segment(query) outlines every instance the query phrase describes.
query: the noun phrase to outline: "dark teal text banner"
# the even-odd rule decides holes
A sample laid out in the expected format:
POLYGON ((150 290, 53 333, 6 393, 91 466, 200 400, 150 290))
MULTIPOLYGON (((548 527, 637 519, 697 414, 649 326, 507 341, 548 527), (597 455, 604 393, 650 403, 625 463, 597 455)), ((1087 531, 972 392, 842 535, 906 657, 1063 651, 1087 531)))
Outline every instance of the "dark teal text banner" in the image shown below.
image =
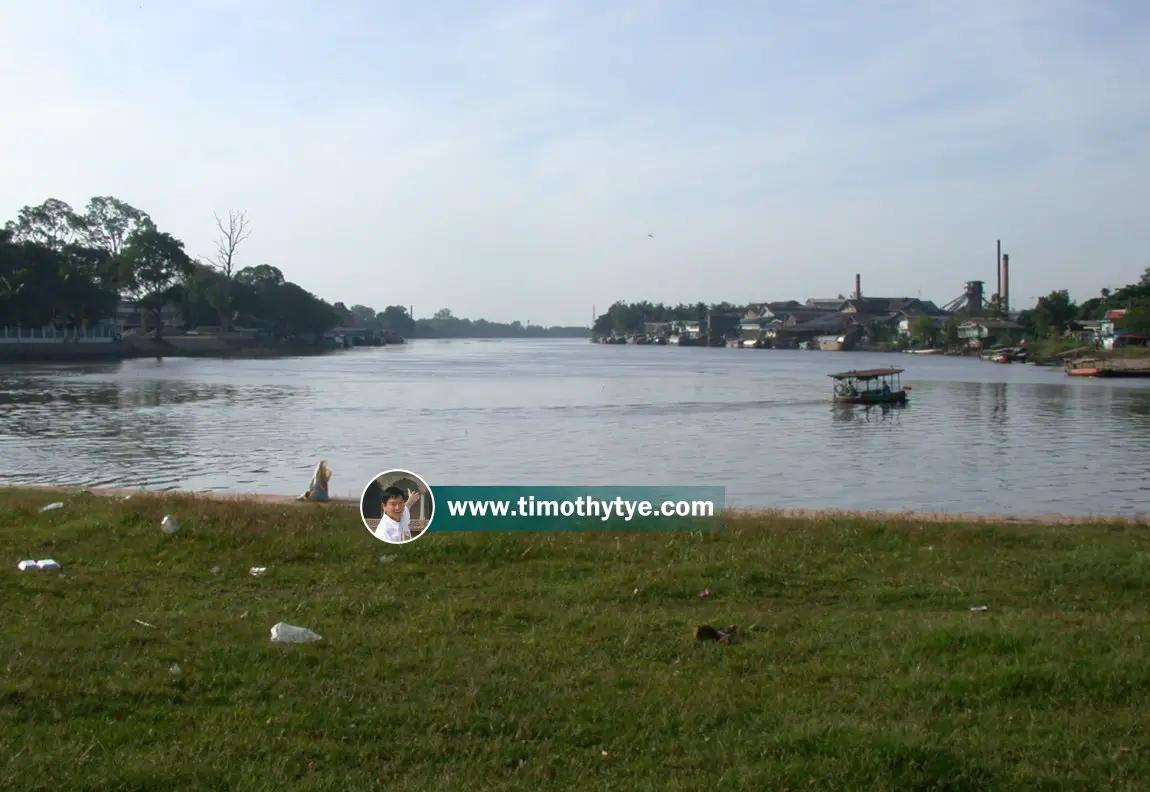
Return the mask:
POLYGON ((487 531, 570 531, 651 532, 697 530, 717 526, 724 504, 725 488, 708 486, 652 487, 606 486, 602 487, 562 486, 518 487, 514 486, 433 486, 434 511, 429 530, 436 532, 487 531))

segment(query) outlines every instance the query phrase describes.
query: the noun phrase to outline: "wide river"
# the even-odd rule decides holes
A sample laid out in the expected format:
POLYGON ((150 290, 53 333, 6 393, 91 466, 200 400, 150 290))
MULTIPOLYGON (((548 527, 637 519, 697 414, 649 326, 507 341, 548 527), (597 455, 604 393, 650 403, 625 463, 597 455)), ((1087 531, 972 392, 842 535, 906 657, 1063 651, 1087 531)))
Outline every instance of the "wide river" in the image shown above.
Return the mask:
POLYGON ((332 494, 357 496, 370 478, 385 469, 408 468, 435 484, 614 485, 725 485, 728 505, 1001 513, 1133 515, 1150 511, 1150 380, 1078 381, 1057 370, 935 356, 596 345, 579 340, 484 341, 456 340, 347 351, 323 357, 252 361, 185 359, 80 365, 0 366, 0 481, 290 494, 304 490, 315 462, 324 457, 333 467, 332 494), (892 365, 906 368, 902 383, 913 388, 905 410, 832 408, 830 371, 892 365))

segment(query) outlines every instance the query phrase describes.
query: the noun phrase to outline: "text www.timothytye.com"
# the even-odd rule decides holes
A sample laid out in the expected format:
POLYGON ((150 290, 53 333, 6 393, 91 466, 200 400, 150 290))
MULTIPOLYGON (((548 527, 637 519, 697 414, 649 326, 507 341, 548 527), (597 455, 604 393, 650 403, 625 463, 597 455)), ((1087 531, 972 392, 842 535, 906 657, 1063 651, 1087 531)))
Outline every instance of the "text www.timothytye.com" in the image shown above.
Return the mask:
POLYGON ((625 500, 620 497, 608 500, 580 496, 574 499, 557 501, 545 500, 536 500, 534 496, 521 497, 516 501, 507 500, 499 501, 447 501, 449 515, 460 517, 581 517, 596 517, 604 521, 617 517, 629 522, 636 517, 714 517, 714 503, 710 501, 666 501, 656 504, 646 501, 625 500))

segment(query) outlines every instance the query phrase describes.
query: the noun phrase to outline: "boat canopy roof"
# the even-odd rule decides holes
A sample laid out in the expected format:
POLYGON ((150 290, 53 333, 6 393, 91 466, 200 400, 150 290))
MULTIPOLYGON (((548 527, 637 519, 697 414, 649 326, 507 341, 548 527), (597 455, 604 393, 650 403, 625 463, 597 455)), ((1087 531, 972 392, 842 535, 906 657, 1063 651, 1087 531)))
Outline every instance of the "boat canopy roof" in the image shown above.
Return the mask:
POLYGON ((869 380, 903 373, 904 369, 892 368, 883 368, 879 369, 860 370, 836 373, 827 375, 834 379, 846 379, 869 380))

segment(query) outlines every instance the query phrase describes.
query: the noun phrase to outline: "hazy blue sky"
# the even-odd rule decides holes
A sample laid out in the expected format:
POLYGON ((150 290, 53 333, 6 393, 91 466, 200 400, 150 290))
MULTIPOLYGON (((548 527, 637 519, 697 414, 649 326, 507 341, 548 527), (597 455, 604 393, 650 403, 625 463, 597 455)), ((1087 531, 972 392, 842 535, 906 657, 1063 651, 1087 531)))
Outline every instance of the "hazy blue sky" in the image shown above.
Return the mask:
POLYGON ((374 305, 413 304, 421 317, 447 306, 458 315, 583 324, 616 299, 678 302, 798 299, 847 293, 860 271, 865 295, 918 295, 946 303, 977 277, 994 289, 996 238, 1011 255, 1015 303, 1064 286, 1079 300, 1136 279, 1150 261, 1150 3, 1097 0, 819 1, 534 0, 529 2, 304 2, 300 0, 8 0, 0 5, 1 215, 54 196, 81 208, 90 196, 112 194, 148 211, 199 256, 212 251, 213 211, 248 210, 254 234, 240 251, 240 265, 270 263, 323 298, 374 305))

